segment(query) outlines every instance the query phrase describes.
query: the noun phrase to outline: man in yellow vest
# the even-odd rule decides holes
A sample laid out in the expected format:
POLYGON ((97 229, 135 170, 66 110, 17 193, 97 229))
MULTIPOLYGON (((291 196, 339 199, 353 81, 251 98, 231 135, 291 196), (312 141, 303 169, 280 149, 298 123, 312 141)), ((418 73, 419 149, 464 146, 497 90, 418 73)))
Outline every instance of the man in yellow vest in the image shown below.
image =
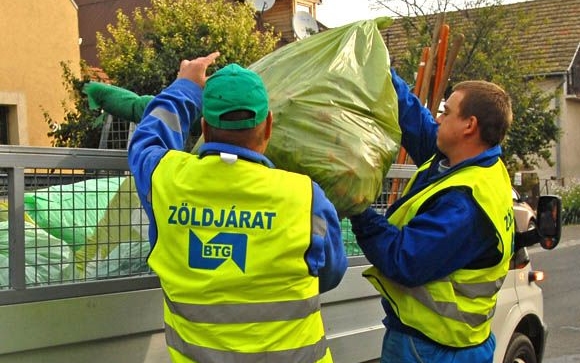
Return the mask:
POLYGON ((259 74, 232 63, 206 78, 206 70, 220 54, 216 53, 181 63, 178 79, 150 102, 132 138, 129 150, 129 162, 143 206, 150 220, 149 234, 152 250, 147 262, 159 277, 164 295, 164 313, 166 340, 172 361, 204 363, 251 363, 255 362, 296 363, 332 362, 321 317, 319 294, 337 286, 344 274, 347 264, 336 210, 318 185, 307 176, 276 169, 264 154, 272 131, 272 116, 265 87, 259 74), (182 151, 191 127, 200 119, 205 143, 196 155, 182 151))
POLYGON ((402 131, 402 144, 419 168, 406 187, 401 198, 392 205, 383 217, 371 209, 351 218, 353 231, 362 250, 373 266, 363 273, 381 294, 386 317, 384 323, 387 329, 383 342, 381 362, 438 362, 492 362, 496 342, 490 328, 498 293, 507 273, 513 248, 514 223, 510 179, 501 158, 501 144, 512 121, 511 100, 504 90, 492 83, 481 81, 468 81, 457 84, 445 103, 443 113, 435 120, 401 78, 392 70, 393 82, 398 95, 399 121, 402 131))

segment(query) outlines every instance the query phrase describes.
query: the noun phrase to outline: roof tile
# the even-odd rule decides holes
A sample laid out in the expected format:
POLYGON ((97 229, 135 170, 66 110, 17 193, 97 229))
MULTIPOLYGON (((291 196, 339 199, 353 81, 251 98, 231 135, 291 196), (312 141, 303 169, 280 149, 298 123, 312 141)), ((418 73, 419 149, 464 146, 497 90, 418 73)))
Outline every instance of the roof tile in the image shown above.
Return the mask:
MULTIPOLYGON (((580 0, 534 0, 512 4, 503 5, 507 12, 507 16, 515 17, 518 12, 523 11, 532 16, 533 20, 527 34, 520 34, 516 41, 523 45, 522 51, 518 56, 521 62, 526 63, 537 62, 541 65, 539 71, 545 73, 563 72, 568 69, 580 42, 580 0)), ((382 33, 392 58, 396 60, 406 52, 408 43, 401 19, 396 19, 393 25, 382 33)), ((460 15, 460 11, 446 13, 446 18, 451 28, 451 36, 453 36, 453 18, 465 19, 460 15)), ((435 23, 436 15, 428 16, 430 23, 435 23)))

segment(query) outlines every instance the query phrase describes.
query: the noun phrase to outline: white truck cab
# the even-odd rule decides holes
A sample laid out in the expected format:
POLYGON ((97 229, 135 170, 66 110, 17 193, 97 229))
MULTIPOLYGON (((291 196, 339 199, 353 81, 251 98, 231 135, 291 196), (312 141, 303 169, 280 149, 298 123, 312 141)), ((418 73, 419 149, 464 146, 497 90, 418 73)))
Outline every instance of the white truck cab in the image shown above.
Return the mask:
POLYGON ((494 356, 494 363, 538 363, 542 361, 548 332, 543 315, 543 298, 542 289, 536 284, 543 279, 543 272, 533 270, 527 248, 536 244, 545 249, 552 249, 556 247, 561 236, 561 200, 555 196, 541 196, 538 205, 537 216, 550 216, 550 218, 537 218, 537 228, 528 231, 528 225, 520 226, 516 224, 517 232, 515 238, 514 254, 510 263, 510 269, 498 296, 498 301, 494 317, 492 321, 492 330, 496 337, 496 348, 494 356))
POLYGON ((496 348, 494 356, 494 363, 534 363, 541 362, 545 347, 547 335, 547 328, 543 316, 543 298, 541 288, 537 285, 535 280, 541 278, 541 272, 532 270, 530 260, 525 247, 518 250, 514 255, 508 274, 500 291, 494 317, 492 321, 492 329, 496 338, 496 348))

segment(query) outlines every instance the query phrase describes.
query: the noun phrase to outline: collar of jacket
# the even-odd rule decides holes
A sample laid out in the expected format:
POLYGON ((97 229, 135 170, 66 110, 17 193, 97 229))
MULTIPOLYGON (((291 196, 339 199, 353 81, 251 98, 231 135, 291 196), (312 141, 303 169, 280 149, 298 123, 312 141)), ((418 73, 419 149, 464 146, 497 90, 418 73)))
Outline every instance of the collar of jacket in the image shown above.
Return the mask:
POLYGON ((222 152, 237 155, 241 159, 261 164, 266 166, 270 168, 275 168, 275 165, 264 155, 249 149, 229 144, 213 142, 209 142, 202 145, 198 152, 198 157, 202 158, 209 155, 218 155, 222 152))

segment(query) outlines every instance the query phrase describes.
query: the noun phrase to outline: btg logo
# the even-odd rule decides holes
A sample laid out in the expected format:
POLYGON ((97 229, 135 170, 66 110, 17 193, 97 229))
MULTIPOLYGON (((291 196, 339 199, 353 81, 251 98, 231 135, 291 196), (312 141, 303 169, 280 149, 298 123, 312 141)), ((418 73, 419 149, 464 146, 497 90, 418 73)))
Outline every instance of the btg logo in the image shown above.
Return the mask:
POLYGON ((220 266, 226 261, 230 259, 239 267, 242 272, 245 272, 247 245, 247 235, 236 233, 220 233, 205 244, 190 230, 189 251, 189 267, 196 268, 214 270, 220 266))

